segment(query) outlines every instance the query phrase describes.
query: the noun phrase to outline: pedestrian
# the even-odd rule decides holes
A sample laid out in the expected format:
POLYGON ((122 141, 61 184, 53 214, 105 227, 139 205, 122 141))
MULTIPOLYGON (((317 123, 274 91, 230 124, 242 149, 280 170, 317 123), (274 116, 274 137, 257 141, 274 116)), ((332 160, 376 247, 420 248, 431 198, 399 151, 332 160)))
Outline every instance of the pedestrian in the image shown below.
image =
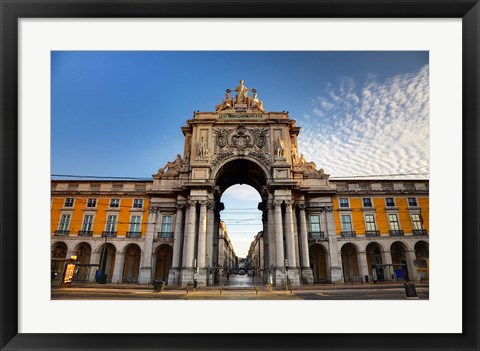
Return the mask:
POLYGON ((267 285, 267 291, 271 292, 272 291, 273 283, 273 277, 271 273, 269 273, 267 285))

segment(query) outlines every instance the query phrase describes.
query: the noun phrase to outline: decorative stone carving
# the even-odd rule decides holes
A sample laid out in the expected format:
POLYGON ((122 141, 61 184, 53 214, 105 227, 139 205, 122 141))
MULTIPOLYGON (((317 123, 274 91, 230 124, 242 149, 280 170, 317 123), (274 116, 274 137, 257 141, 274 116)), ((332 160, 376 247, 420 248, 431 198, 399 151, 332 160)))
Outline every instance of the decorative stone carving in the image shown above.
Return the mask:
POLYGON ((267 165, 271 165, 271 159, 269 155, 265 153, 263 149, 265 147, 268 134, 268 129, 264 128, 247 128, 240 124, 237 128, 221 128, 213 129, 216 141, 215 142, 220 150, 213 155, 212 164, 214 166, 223 160, 236 154, 247 155, 257 159, 267 165))
POLYGON ((297 165, 299 163, 298 154, 297 148, 295 147, 294 143, 292 143, 291 150, 292 163, 293 165, 297 165))
POLYGON ((329 177, 329 174, 326 174, 323 169, 316 170, 316 164, 313 162, 307 162, 305 159, 303 154, 301 154, 298 164, 294 164, 294 167, 295 171, 302 172, 304 176, 304 177, 308 178, 325 179, 329 177))
POLYGON ((240 80, 239 82, 240 84, 234 90, 237 92, 236 101, 237 104, 242 103, 244 103, 248 105, 250 104, 250 98, 248 95, 248 91, 250 91, 244 84, 244 80, 240 80))
POLYGON ((217 111, 215 112, 219 112, 223 110, 232 108, 234 103, 234 102, 233 98, 230 98, 230 89, 228 89, 225 95, 225 100, 223 100, 223 102, 216 106, 215 110, 217 111))
POLYGON ((167 162, 165 166, 162 168, 158 170, 157 174, 156 174, 152 176, 156 179, 167 177, 174 177, 178 176, 181 168, 183 164, 183 161, 180 155, 181 154, 177 154, 177 158, 173 161, 171 162, 167 162))
POLYGON ((202 159, 206 159, 208 156, 208 146, 206 141, 204 137, 202 136, 198 144, 198 156, 202 159))
POLYGON ((252 109, 256 109, 260 110, 263 113, 265 113, 265 110, 263 106, 263 101, 260 101, 258 98, 258 97, 257 93, 254 93, 253 98, 251 104, 252 109))
POLYGON ((285 148, 283 140, 281 140, 279 136, 275 140, 274 145, 275 157, 279 159, 284 158, 284 152, 285 148))

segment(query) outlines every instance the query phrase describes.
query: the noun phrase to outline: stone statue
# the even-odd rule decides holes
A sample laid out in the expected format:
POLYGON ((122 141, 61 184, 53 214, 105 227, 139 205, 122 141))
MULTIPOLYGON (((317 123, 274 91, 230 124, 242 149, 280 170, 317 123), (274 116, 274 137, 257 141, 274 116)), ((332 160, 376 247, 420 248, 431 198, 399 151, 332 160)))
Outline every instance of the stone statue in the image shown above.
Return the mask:
POLYGON ((169 175, 173 176, 178 174, 181 167, 183 163, 183 161, 180 154, 177 154, 177 156, 175 160, 171 162, 167 162, 165 166, 157 171, 157 176, 169 175))
POLYGON ((309 168, 313 170, 316 170, 316 164, 313 162, 307 162, 305 159, 303 154, 302 153, 299 160, 299 164, 303 167, 309 168))
POLYGON ((256 108, 260 110, 262 113, 266 113, 265 112, 263 105, 263 102, 258 99, 257 93, 254 93, 253 98, 251 104, 252 108, 256 108))
POLYGON ((244 80, 240 80, 240 85, 238 86, 234 89, 237 93, 236 99, 236 103, 243 103, 248 104, 250 100, 248 93, 249 89, 244 85, 244 80))
POLYGON ((284 144, 283 140, 280 139, 280 137, 277 137, 274 144, 276 158, 283 158, 284 156, 284 144))
POLYGON ((296 148, 294 144, 292 143, 291 151, 292 159, 292 164, 295 165, 299 163, 298 157, 298 153, 296 148))
POLYGON ((208 147, 205 139, 202 135, 200 142, 199 140, 198 149, 198 155, 200 158, 205 159, 208 157, 208 147))
POLYGON ((234 99, 230 98, 230 91, 227 91, 225 95, 225 99, 223 102, 216 106, 216 112, 219 112, 223 110, 232 108, 233 104, 233 100, 234 99))

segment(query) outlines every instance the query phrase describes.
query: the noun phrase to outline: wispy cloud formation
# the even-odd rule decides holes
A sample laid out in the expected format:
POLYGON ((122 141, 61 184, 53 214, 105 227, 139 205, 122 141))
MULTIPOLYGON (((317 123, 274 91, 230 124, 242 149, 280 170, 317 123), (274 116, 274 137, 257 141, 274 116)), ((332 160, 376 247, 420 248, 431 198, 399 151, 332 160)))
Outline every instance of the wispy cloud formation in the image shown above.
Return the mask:
POLYGON ((428 172, 429 158, 429 68, 427 64, 417 72, 410 74, 397 75, 384 81, 379 81, 374 77, 370 77, 359 87, 352 78, 346 78, 337 84, 328 86, 324 94, 314 99, 311 113, 298 119, 298 125, 303 127, 298 140, 300 152, 304 153, 307 160, 311 160, 333 176, 346 176, 409 173, 428 172))

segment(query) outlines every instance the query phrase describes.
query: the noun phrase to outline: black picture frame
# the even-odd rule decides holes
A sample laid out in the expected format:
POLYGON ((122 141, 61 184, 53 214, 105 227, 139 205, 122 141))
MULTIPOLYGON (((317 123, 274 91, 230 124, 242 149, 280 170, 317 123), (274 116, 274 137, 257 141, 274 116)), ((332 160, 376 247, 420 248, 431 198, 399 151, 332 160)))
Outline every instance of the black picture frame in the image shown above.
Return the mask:
MULTIPOLYGON (((1 87, 0 104, 1 108, 0 229, 1 269, 0 281, 1 291, 0 308, 1 312, 0 345, 2 350, 178 350, 188 349, 203 350, 272 350, 277 349, 384 350, 479 350, 479 306, 478 302, 479 260, 478 181, 479 119, 480 6, 477 0, 299 0, 258 0, 195 0, 117 0, 107 1, 71 0, 32 0, 28 1, 0 0, 1 30, 1 87), (159 17, 232 17, 232 13, 237 17, 271 17, 390 18, 462 18, 463 71, 462 132, 463 142, 463 198, 462 203, 463 267, 461 271, 463 279, 463 333, 457 334, 244 334, 240 337, 230 334, 48 334, 18 334, 18 285, 17 272, 10 267, 17 267, 18 247, 17 238, 18 224, 18 22, 19 18, 101 18, 122 17, 126 18, 159 17)), ((460 123, 459 117, 452 116, 452 123, 460 123)), ((449 290, 448 276, 442 287, 449 290)), ((421 322, 413 319, 412 324, 421 322)))

